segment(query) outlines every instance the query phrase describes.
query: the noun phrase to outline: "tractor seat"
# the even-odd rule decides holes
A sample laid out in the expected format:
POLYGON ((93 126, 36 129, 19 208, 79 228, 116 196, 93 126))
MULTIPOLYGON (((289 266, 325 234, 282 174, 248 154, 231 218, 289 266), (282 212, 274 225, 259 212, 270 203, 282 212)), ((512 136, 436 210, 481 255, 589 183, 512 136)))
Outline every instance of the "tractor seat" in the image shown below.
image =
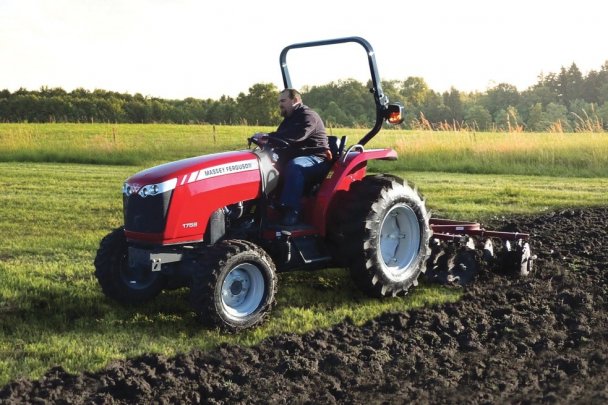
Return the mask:
POLYGON ((342 136, 338 142, 338 137, 331 135, 328 138, 329 147, 332 154, 332 161, 334 162, 339 159, 343 152, 347 142, 347 136, 342 136))
MULTIPOLYGON (((346 145, 347 136, 342 136, 339 142, 337 137, 332 135, 333 136, 328 136, 328 141, 331 153, 332 153, 332 165, 338 160, 343 153, 346 145)), ((318 182, 309 185, 305 187, 304 194, 306 196, 312 197, 317 193, 321 186, 322 181, 326 178, 327 173, 325 173, 322 180, 318 182)), ((331 166, 329 170, 327 171, 331 170, 331 166)))

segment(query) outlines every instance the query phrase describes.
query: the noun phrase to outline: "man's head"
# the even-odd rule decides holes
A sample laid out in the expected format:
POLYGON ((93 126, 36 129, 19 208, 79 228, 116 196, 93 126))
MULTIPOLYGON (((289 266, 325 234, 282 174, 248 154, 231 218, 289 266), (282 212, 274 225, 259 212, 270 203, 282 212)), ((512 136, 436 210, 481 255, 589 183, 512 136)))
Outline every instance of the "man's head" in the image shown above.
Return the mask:
POLYGON ((302 103, 301 94, 297 90, 288 88, 281 91, 278 101, 279 101, 279 107, 281 116, 286 117, 291 116, 296 107, 302 103))

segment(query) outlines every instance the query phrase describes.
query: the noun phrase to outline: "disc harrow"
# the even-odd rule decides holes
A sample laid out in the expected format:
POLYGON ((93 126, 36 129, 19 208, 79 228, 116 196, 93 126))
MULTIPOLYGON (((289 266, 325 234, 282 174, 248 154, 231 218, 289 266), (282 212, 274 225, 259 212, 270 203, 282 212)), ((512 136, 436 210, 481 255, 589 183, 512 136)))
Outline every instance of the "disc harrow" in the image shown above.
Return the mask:
POLYGON ((430 281, 445 284, 453 284, 464 285, 471 282, 479 271, 483 268, 520 276, 526 276, 531 273, 536 256, 532 255, 529 241, 530 235, 526 233, 488 230, 482 227, 480 223, 436 218, 431 218, 429 224, 433 234, 430 244, 431 254, 427 262, 426 278, 430 281))

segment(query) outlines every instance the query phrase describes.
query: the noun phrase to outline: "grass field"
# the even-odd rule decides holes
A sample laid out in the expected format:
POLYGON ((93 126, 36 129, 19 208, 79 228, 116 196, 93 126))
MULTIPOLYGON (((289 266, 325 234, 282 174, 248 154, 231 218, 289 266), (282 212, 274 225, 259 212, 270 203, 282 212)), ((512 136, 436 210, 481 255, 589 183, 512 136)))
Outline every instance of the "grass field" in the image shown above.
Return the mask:
MULTIPOLYGON (((187 303, 187 290, 170 291, 144 307, 123 308, 103 297, 94 277, 92 262, 101 237, 121 223, 121 187, 125 177, 152 164, 219 150, 244 148, 246 136, 263 128, 194 126, 149 125, 58 125, 0 124, 0 319, 0 385, 18 377, 36 377, 55 364, 74 372, 99 368, 112 360, 149 352, 171 354, 196 348, 207 349, 223 343, 253 344, 270 335, 283 332, 299 333, 339 322, 348 316, 359 324, 385 311, 402 311, 409 308, 458 299, 457 291, 422 285, 405 298, 382 300, 368 299, 355 289, 344 269, 333 269, 309 273, 297 272, 280 275, 278 302, 268 325, 230 337, 198 325, 187 303)), ((434 133, 386 131, 369 146, 394 146, 400 153, 399 161, 372 165, 372 170, 390 171, 417 184, 435 215, 489 221, 493 216, 540 212, 565 207, 606 205, 608 138, 607 134, 504 134, 434 133), (527 151, 521 158, 530 162, 545 162, 542 171, 521 170, 518 152, 527 151), (411 167, 416 158, 435 163, 431 166, 411 167), (474 159, 484 152, 488 158, 481 163, 474 159), (432 157, 443 152, 442 159, 432 157)), ((343 130, 352 142, 364 134, 362 130, 343 130)))

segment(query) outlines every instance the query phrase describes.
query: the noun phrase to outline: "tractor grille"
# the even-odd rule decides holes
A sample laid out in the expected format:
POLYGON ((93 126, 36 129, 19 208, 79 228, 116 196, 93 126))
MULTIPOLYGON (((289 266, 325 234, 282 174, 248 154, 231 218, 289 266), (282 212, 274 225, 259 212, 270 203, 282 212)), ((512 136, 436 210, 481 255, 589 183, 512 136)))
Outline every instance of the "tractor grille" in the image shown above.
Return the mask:
POLYGON ((123 204, 125 229, 132 232, 153 233, 159 233, 164 231, 166 222, 166 217, 172 194, 172 190, 167 192, 144 198, 135 193, 129 196, 123 195, 123 204))

